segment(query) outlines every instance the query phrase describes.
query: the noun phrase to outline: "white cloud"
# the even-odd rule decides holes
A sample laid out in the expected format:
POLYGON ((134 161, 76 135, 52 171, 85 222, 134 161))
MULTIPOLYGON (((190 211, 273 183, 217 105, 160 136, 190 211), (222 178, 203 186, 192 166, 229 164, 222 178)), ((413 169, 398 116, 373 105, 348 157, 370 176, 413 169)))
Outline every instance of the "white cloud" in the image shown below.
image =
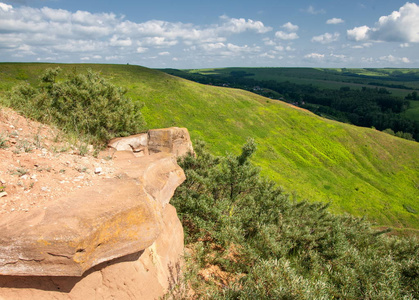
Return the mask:
MULTIPOLYGON (((211 51, 221 49, 226 47, 226 45, 225 44, 220 42, 221 43, 209 43, 203 44, 202 43, 201 48, 207 51, 211 51)), ((194 50, 196 49, 191 49, 194 50)))
POLYGON ((300 37, 294 32, 289 33, 282 31, 277 31, 275 34, 276 37, 283 40, 292 40, 297 39, 300 37))
POLYGON ((333 34, 329 33, 325 33, 325 34, 317 36, 315 36, 310 40, 313 42, 317 42, 323 44, 327 44, 338 40, 340 35, 339 33, 335 33, 333 34))
POLYGON ((371 43, 364 43, 362 44, 353 46, 350 48, 357 49, 362 49, 371 47, 373 44, 371 43))
POLYGON ((311 4, 305 11, 306 12, 313 15, 322 14, 326 13, 327 12, 323 9, 316 10, 311 4))
POLYGON ((259 56, 263 58, 275 59, 275 55, 271 53, 266 52, 262 54, 259 56))
POLYGON ((270 46, 275 46, 276 44, 274 41, 269 38, 264 38, 263 40, 265 45, 270 46))
POLYGON ((401 45, 400 43, 400 48, 408 48, 410 46, 409 43, 402 43, 401 45))
POLYGON ((368 34, 371 29, 367 26, 363 26, 359 27, 356 27, 350 30, 347 30, 347 35, 348 39, 358 41, 363 41, 368 40, 368 34))
POLYGON ((289 32, 293 32, 298 31, 299 27, 298 25, 295 25, 290 22, 288 22, 281 26, 281 27, 285 29, 289 32))
POLYGON ((373 40, 380 41, 411 43, 415 43, 419 42, 419 7, 417 4, 408 2, 397 11, 393 11, 390 15, 380 17, 375 26, 371 28, 365 25, 360 27, 356 27, 347 31, 348 39, 359 41, 373 40))
POLYGON ((130 38, 124 39, 120 39, 115 35, 114 34, 110 40, 110 45, 112 46, 127 47, 132 45, 132 40, 130 38))
MULTIPOLYGON (((229 42, 230 36, 248 33, 265 34, 273 29, 256 20, 223 16, 215 23, 205 25, 177 22, 169 22, 161 20, 151 20, 139 23, 126 20, 124 16, 118 16, 112 13, 93 13, 85 11, 72 12, 67 10, 44 7, 40 9, 23 6, 14 8, 10 5, 0 2, 0 57, 5 60, 13 55, 33 55, 27 60, 45 57, 57 57, 73 61, 91 59, 99 52, 104 59, 111 60, 120 60, 124 62, 135 59, 135 54, 149 51, 151 57, 161 57, 160 53, 168 52, 160 49, 178 47, 182 44, 197 48, 201 45, 205 45, 208 49, 212 47, 214 51, 221 50, 231 53, 250 53, 257 50, 258 46, 242 45, 235 45, 229 42), (221 44, 225 46, 216 48, 221 44)), ((170 56, 175 51, 170 51, 170 56)))
POLYGON ((265 33, 272 30, 272 29, 273 28, 264 26, 264 24, 260 21, 254 21, 250 19, 246 20, 243 18, 238 19, 234 18, 230 18, 226 16, 222 16, 221 19, 225 21, 221 26, 217 28, 220 31, 224 31, 234 33, 241 33, 247 30, 252 30, 258 33, 265 33))
POLYGON ((333 24, 333 25, 337 24, 344 23, 344 20, 340 18, 331 18, 333 19, 328 19, 326 22, 326 24, 333 24))
POLYGON ((389 56, 383 56, 378 59, 385 62, 396 63, 401 63, 399 62, 406 63, 410 63, 410 60, 406 57, 396 57, 392 55, 387 55, 389 56))
POLYGON ((0 10, 4 11, 5 12, 11 11, 13 8, 13 6, 5 4, 6 3, 1 3, 0 1, 0 10))
POLYGON ((312 53, 305 55, 304 58, 309 60, 320 61, 318 60, 323 60, 325 56, 324 54, 315 53, 312 53))
POLYGON ((311 53, 304 56, 304 60, 308 62, 315 63, 321 63, 319 62, 326 63, 346 63, 351 59, 345 55, 331 53, 329 54, 311 53))
POLYGON ((149 48, 140 47, 139 46, 136 50, 137 53, 143 53, 149 50, 147 49, 149 48))
POLYGON ((158 53, 159 56, 165 56, 170 55, 170 52, 165 51, 163 52, 158 53))
POLYGON ((145 37, 140 40, 139 43, 140 46, 151 46, 159 48, 168 47, 176 45, 179 42, 176 40, 168 40, 167 38, 163 37, 145 37))

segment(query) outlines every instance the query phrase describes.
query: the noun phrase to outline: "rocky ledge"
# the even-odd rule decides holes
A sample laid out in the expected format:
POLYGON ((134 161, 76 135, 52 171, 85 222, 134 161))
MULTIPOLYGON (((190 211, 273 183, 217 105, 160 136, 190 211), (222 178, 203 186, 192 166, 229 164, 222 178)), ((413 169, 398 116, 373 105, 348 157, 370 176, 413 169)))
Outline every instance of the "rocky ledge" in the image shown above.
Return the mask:
POLYGON ((90 186, 80 189, 52 202, 48 207, 20 215, 11 221, 4 222, 0 221, 0 275, 19 276, 82 276, 86 271, 99 264, 146 250, 158 239, 164 227, 166 207, 176 188, 185 178, 183 171, 176 163, 176 157, 193 150, 187 130, 182 128, 167 128, 169 129, 152 130, 147 133, 111 141, 109 154, 113 159, 119 175, 114 178, 99 179, 90 186))

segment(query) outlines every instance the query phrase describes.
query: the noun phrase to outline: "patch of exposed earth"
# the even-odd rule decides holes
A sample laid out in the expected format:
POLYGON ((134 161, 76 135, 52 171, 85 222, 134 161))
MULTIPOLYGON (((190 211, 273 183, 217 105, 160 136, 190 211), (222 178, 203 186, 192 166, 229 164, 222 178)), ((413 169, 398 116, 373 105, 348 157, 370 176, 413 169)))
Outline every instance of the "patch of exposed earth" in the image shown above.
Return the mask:
POLYGON ((110 155, 103 153, 97 158, 93 156, 93 147, 85 144, 73 145, 65 141, 63 132, 51 127, 28 119, 7 108, 0 107, 0 218, 3 220, 14 217, 18 214, 24 214, 36 208, 45 209, 49 203, 77 189, 92 185, 92 181, 102 178, 108 178, 117 176, 113 162, 110 155))

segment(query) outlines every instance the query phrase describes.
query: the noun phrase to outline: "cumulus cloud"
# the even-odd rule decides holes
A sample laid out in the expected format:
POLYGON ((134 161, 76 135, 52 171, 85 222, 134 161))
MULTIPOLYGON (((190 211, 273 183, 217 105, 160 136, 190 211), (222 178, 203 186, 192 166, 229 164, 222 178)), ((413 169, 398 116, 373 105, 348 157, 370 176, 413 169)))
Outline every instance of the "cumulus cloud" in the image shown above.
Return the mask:
POLYGON ((231 18, 223 15, 216 23, 199 26, 191 23, 171 22, 160 20, 150 20, 139 23, 134 22, 112 13, 93 13, 85 11, 72 12, 67 10, 44 7, 39 9, 26 6, 16 7, 0 2, 0 57, 4 58, 25 54, 29 59, 66 57, 69 61, 98 59, 98 52, 103 59, 127 61, 134 56, 146 52, 152 53, 153 57, 166 57, 174 52, 164 50, 175 47, 182 51, 182 45, 193 46, 206 45, 208 49, 220 44, 225 45, 218 49, 232 53, 250 53, 257 50, 257 46, 237 45, 228 42, 230 36, 252 32, 258 34, 264 34, 272 30, 270 26, 265 26, 261 21, 241 18, 231 18))
POLYGON ((419 42, 419 7, 417 4, 408 2, 397 11, 393 11, 390 15, 380 17, 374 26, 374 27, 365 26, 356 27, 347 31, 347 35, 348 39, 356 41, 364 41, 371 40, 392 42, 413 43, 419 42))
POLYGON ((311 53, 306 55, 303 57, 307 60, 314 61, 318 61, 323 60, 325 56, 324 54, 315 53, 311 53))
POLYGON ((241 33, 247 30, 252 30, 258 33, 265 33, 272 30, 272 28, 271 27, 267 27, 260 21, 255 21, 250 19, 246 20, 243 18, 238 19, 234 18, 230 18, 226 16, 222 16, 221 18, 224 22, 221 26, 217 28, 217 30, 222 31, 224 31, 234 33, 241 33))
POLYGON ((357 49, 362 49, 371 47, 373 44, 371 43, 364 43, 362 44, 353 46, 350 48, 357 49))
POLYGON ((389 56, 382 56, 378 59, 381 61, 393 63, 401 63, 399 62, 406 63, 410 63, 410 60, 406 57, 396 57, 392 55, 387 55, 389 56))
POLYGON ((13 9, 14 8, 10 5, 6 5, 8 4, 2 3, 0 1, 0 10, 3 10, 1 11, 7 12, 13 9))
POLYGON ((323 9, 319 9, 317 10, 311 5, 305 10, 304 11, 306 12, 313 15, 322 14, 323 14, 327 12, 323 9))
POLYGON ((315 36, 310 40, 313 42, 317 42, 323 44, 327 44, 338 40, 340 35, 339 33, 335 33, 333 34, 329 33, 325 33, 325 34, 317 36, 315 36))
POLYGON ((290 22, 288 22, 281 26, 281 27, 285 29, 289 32, 293 32, 298 31, 299 27, 298 25, 295 25, 290 22))
POLYGON ((348 39, 358 41, 363 41, 368 40, 369 31, 372 30, 367 26, 363 26, 359 27, 356 27, 350 30, 347 30, 347 35, 348 39))
POLYGON ((299 36, 294 32, 288 33, 283 31, 279 31, 275 33, 275 35, 276 37, 282 40, 294 40, 299 38, 299 36))
POLYGON ((344 63, 349 62, 347 61, 351 59, 346 56, 346 55, 330 53, 330 54, 310 53, 311 54, 307 54, 304 56, 304 60, 311 63, 318 63, 322 62, 333 63, 344 63))
POLYGON ((326 22, 326 24, 333 24, 333 25, 337 24, 344 23, 344 20, 340 18, 331 18, 333 19, 328 19, 326 22))

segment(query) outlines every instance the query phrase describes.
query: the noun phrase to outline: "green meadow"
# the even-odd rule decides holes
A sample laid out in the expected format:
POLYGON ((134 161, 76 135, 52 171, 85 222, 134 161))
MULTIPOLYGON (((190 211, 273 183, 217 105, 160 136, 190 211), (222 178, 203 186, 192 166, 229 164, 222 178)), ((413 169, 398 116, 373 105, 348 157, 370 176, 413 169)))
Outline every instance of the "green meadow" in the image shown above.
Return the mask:
MULTIPOLYGON (((390 226, 399 231, 419 232, 419 143, 398 138, 372 129, 358 127, 322 118, 311 113, 279 101, 272 100, 241 90, 203 85, 165 74, 159 71, 130 65, 59 64, 65 72, 83 72, 89 68, 99 72, 115 84, 125 87, 130 98, 144 104, 142 111, 149 128, 177 126, 188 128, 192 138, 205 140, 213 154, 238 153, 249 136, 255 139, 258 149, 252 161, 262 169, 262 174, 274 180, 297 200, 321 201, 330 203, 330 210, 336 213, 348 213, 375 221, 378 226, 390 226)), ((32 83, 46 68, 58 66, 52 64, 14 63, 2 63, 0 67, 0 93, 3 103, 7 104, 6 91, 16 84, 27 81, 32 83)), ((340 75, 330 74, 334 78, 340 75)))

